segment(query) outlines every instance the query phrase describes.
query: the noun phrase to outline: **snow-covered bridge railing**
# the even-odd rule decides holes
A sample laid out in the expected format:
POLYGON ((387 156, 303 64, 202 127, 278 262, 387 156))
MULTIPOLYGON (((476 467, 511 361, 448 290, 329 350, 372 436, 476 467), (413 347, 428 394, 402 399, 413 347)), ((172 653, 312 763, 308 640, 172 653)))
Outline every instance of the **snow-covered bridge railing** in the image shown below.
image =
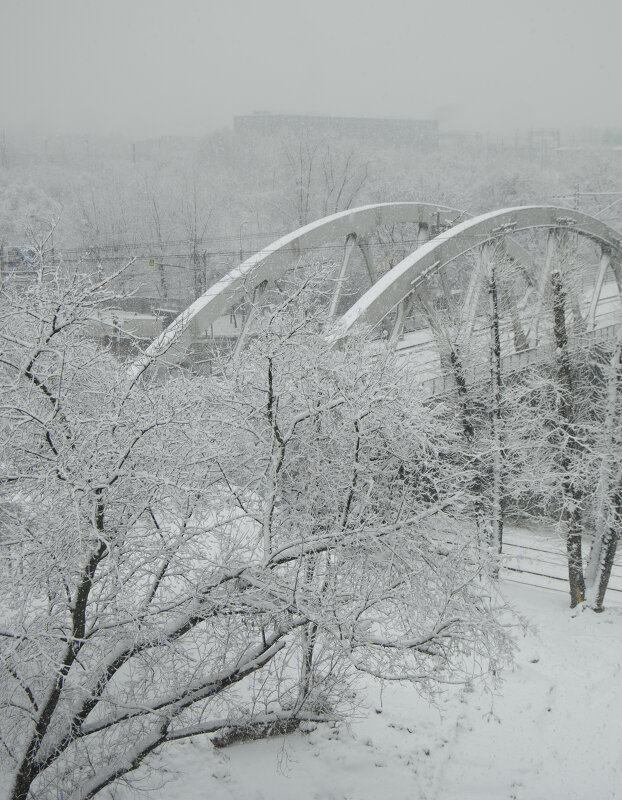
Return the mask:
MULTIPOLYGON (((523 370, 530 366, 541 364, 551 357, 553 350, 553 344, 544 344, 537 347, 532 347, 502 356, 502 370, 505 375, 523 370)), ((569 337, 569 346, 572 351, 592 346, 601 342, 615 342, 619 333, 621 322, 584 332, 580 335, 569 337)), ((446 373, 421 381, 425 394, 436 397, 448 394, 456 389, 455 379, 453 375, 446 373)), ((489 379, 489 365, 481 363, 468 378, 475 381, 489 379)))

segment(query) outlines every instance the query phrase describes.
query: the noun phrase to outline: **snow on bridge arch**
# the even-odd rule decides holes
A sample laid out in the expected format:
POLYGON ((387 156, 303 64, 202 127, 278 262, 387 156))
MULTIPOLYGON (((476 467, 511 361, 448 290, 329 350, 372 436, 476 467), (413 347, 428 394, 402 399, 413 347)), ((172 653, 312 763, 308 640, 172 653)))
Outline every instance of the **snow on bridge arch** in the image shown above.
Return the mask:
MULTIPOLYGON (((469 216, 466 212, 433 204, 409 202, 391 202, 364 206, 336 213, 311 223, 277 240, 233 269, 211 287, 174 320, 134 363, 130 369, 130 375, 135 378, 156 358, 172 349, 183 352, 189 340, 205 330, 234 304, 254 295, 255 291, 266 282, 273 282, 286 272, 305 251, 345 238, 344 256, 331 305, 331 313, 335 313, 343 281, 353 249, 358 246, 363 256, 371 284, 377 281, 374 265, 368 250, 366 236, 383 224, 416 224, 418 228, 417 245, 423 245, 429 238, 430 231, 448 230, 459 220, 469 216)), ((506 253, 530 269, 533 265, 529 254, 509 238, 506 243, 506 253)))
MULTIPOLYGON (((337 341, 360 325, 373 329, 407 297, 450 262, 470 251, 494 241, 525 230, 547 228, 549 232, 570 231, 594 241, 601 249, 600 263, 588 313, 588 323, 593 325, 595 310, 601 293, 606 271, 610 267, 614 272, 620 297, 622 294, 622 270, 619 263, 622 258, 622 240, 619 233, 598 219, 577 211, 549 206, 526 206, 497 210, 461 222, 439 236, 427 242, 410 254, 385 274, 345 312, 339 321, 334 336, 337 341)), ((510 238, 505 238, 506 253, 511 256, 516 245, 510 238)))

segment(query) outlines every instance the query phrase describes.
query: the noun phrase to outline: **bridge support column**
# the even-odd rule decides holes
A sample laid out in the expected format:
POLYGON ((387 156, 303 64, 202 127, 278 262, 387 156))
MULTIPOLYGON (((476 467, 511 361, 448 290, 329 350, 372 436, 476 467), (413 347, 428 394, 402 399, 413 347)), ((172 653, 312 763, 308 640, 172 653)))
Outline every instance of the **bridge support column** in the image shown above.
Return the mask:
MULTIPOLYGON (((397 308, 396 317, 391 333, 389 341, 391 345, 395 345, 403 332, 405 322, 413 302, 413 295, 412 292, 402 299, 397 308)), ((419 223, 417 227, 416 244, 417 249, 427 242, 430 237, 429 227, 427 223, 419 223)))
POLYGON ((559 228, 550 228, 548 232, 546 248, 546 253, 544 266, 540 271, 537 284, 537 306, 533 328, 533 341, 532 346, 537 347, 539 344, 539 324, 540 318, 544 311, 544 298, 547 285, 554 270, 558 265, 561 247, 559 228))
MULTIPOLYGON (((577 253, 576 242, 570 231, 563 228, 554 229, 556 240, 555 262, 552 267, 568 277, 576 263, 577 253)), ((586 324, 581 312, 576 286, 576 281, 566 280, 565 290, 567 294, 569 307, 572 315, 575 333, 580 333, 586 331, 586 324)))
POLYGON ((427 242, 430 238, 430 232, 429 227, 427 223, 419 223, 417 227, 417 232, 416 247, 418 248, 427 242))
POLYGON ((357 236, 354 232, 347 235, 344 248, 344 255, 339 275, 333 293, 329 313, 329 317, 334 317, 336 313, 340 298, 349 262, 357 242, 357 236))
POLYGON ((241 351, 246 337, 250 327, 257 315, 257 306, 256 304, 265 292, 267 285, 267 280, 265 280, 253 290, 253 301, 248 315, 241 330, 233 352, 233 358, 237 357, 241 351))
MULTIPOLYGON (((507 257, 504 240, 495 240, 483 244, 479 249, 466 293, 463 307, 465 311, 462 338, 463 344, 467 346, 472 334, 480 295, 484 280, 489 280, 494 259, 498 256, 503 258, 507 257)), ((499 287, 498 291, 509 313, 515 349, 517 352, 527 349, 529 345, 528 339, 522 327, 519 310, 515 296, 509 289, 499 287)))
POLYGON ((517 302, 514 293, 507 288, 503 290, 503 300, 509 311, 515 350, 520 352, 528 349, 529 345, 528 338, 523 329, 517 302))
POLYGON ((370 281, 370 285, 373 286, 377 279, 377 275, 369 249, 367 239, 362 237, 358 237, 358 245, 363 257, 364 261, 370 281))
POLYGON ((473 331, 484 276, 488 270, 487 262, 490 257, 490 243, 488 242, 480 246, 477 250, 475 258, 475 264, 472 271, 463 304, 463 314, 461 338, 461 343, 463 347, 468 347, 473 331))
POLYGON ((601 294, 605 276, 608 268, 611 263, 611 251, 604 248, 601 251, 600 263, 595 286, 587 316, 587 330, 594 330, 595 324, 596 308, 601 294))
POLYGON ((391 332, 389 342, 391 345, 395 345, 403 332, 405 321, 412 304, 412 293, 403 298, 400 302, 397 308, 396 318, 391 332))
POLYGON ((585 333, 587 329, 586 322, 582 315, 576 290, 571 289, 570 296, 571 309, 573 317, 574 327, 575 333, 585 333))

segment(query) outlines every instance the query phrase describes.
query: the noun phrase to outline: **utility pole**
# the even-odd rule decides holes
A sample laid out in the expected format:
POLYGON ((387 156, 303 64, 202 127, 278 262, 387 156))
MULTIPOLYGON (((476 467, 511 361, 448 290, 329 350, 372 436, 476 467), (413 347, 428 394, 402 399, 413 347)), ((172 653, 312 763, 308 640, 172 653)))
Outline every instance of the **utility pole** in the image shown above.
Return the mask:
MULTIPOLYGON (((580 206, 580 183, 577 183, 575 186, 574 208, 578 213, 580 206)), ((578 252, 579 244, 579 235, 577 231, 574 236, 574 244, 573 248, 575 261, 576 261, 578 252)))
POLYGON ((196 232, 193 238, 193 266, 194 288, 194 299, 196 299, 203 293, 202 282, 202 267, 198 247, 196 232))
MULTIPOLYGON (((194 298, 196 299, 202 295, 204 290, 203 279, 204 271, 199 252, 198 219, 197 187, 195 182, 193 189, 193 213, 192 232, 193 260, 194 298)), ((203 235, 199 238, 203 239, 203 235)))

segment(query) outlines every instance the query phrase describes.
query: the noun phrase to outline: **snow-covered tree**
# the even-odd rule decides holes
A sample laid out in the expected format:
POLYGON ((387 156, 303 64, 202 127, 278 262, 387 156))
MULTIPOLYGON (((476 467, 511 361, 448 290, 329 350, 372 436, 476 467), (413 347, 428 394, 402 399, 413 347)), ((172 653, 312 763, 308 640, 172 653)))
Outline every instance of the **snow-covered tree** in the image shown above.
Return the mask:
POLYGON ((605 595, 608 585, 620 535, 622 523, 622 438, 619 421, 622 410, 622 331, 618 336, 613 353, 605 370, 600 403, 600 412, 597 416, 593 439, 598 478, 591 484, 595 487, 594 498, 594 535, 585 574, 587 600, 595 611, 602 611, 605 595))
POLYGON ((0 629, 1 755, 4 773, 13 774, 10 798, 93 797, 104 787, 130 774, 155 749, 168 742, 200 734, 283 728, 302 720, 340 717, 354 704, 351 682, 360 671, 390 679, 411 680, 420 690, 433 692, 443 681, 467 680, 496 668, 510 650, 507 632, 496 620, 496 603, 473 528, 463 512, 469 507, 468 489, 455 480, 455 433, 438 412, 420 403, 408 378, 388 354, 370 358, 363 342, 351 339, 340 351, 329 347, 313 308, 315 287, 268 309, 249 345, 220 375, 209 377, 151 368, 132 381, 119 361, 93 338, 95 312, 109 285, 59 271, 35 285, 2 294, 0 319, 3 446, 0 458, 0 604, 4 618, 0 629))

